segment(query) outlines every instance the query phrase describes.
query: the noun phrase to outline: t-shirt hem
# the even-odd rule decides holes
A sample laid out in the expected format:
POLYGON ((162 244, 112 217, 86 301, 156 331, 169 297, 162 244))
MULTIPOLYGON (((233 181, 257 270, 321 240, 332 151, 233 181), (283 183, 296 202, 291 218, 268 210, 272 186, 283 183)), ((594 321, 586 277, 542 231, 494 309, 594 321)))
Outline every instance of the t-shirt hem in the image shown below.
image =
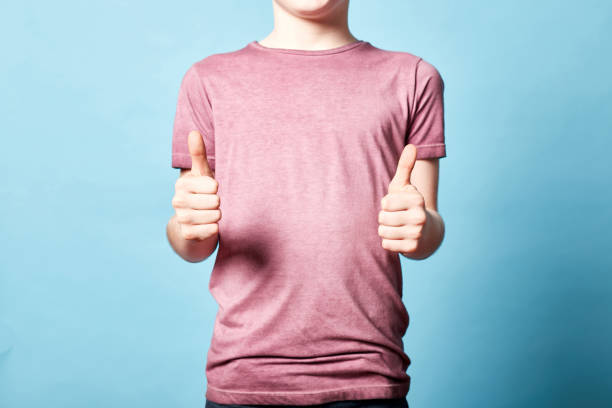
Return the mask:
POLYGON ((420 145, 416 145, 417 151, 416 159, 441 158, 446 156, 446 145, 443 143, 438 143, 436 144, 420 145))
MULTIPOLYGON (((177 153, 173 153, 171 160, 171 167, 176 168, 185 168, 189 169, 192 165, 191 161, 191 157, 189 154, 177 153)), ((210 166, 214 172, 215 164, 215 157, 212 155, 207 155, 207 160, 210 166)))
POLYGON ((348 400, 381 399, 405 398, 410 388, 410 381, 399 384, 375 385, 340 388, 327 390, 311 391, 292 391, 280 392, 260 391, 256 392, 248 391, 232 391, 220 389, 213 386, 207 385, 206 394, 206 399, 221 404, 258 405, 256 404, 269 405, 316 405, 330 402, 348 400))

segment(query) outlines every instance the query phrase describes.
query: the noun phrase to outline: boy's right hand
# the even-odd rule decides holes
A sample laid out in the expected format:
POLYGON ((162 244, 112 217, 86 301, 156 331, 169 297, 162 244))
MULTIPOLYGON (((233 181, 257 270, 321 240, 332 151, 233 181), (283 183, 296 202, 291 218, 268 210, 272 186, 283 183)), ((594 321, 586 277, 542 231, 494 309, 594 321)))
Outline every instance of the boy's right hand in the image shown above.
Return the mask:
POLYGON ((188 134, 188 146, 192 164, 191 170, 180 177, 175 184, 175 194, 172 200, 172 205, 175 209, 177 221, 184 239, 191 240, 203 240, 217 234, 219 230, 218 222, 221 218, 220 205, 220 199, 217 194, 218 188, 218 182, 214 179, 214 175, 207 161, 205 146, 201 134, 194 130, 188 134))

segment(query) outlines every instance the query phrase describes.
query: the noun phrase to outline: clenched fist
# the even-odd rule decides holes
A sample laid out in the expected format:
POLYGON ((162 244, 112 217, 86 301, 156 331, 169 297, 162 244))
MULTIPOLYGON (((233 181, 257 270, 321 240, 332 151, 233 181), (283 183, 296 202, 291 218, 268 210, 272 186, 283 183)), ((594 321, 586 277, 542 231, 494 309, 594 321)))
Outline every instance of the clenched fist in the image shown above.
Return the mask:
POLYGON ((201 134, 194 130, 188 134, 188 146, 192 164, 190 172, 177 180, 175 184, 175 194, 172 200, 172 205, 175 209, 176 216, 183 238, 187 239, 204 240, 218 233, 219 229, 218 222, 221 218, 220 205, 220 199, 217 194, 218 188, 218 182, 214 179, 214 175, 207 161, 205 146, 201 134))
POLYGON ((381 200, 381 210, 378 217, 379 226, 378 233, 382 240, 382 247, 393 252, 400 252, 405 254, 414 253, 417 249, 427 218, 424 196, 409 182, 416 158, 416 147, 409 143, 402 152, 395 175, 389 184, 388 193, 381 200))

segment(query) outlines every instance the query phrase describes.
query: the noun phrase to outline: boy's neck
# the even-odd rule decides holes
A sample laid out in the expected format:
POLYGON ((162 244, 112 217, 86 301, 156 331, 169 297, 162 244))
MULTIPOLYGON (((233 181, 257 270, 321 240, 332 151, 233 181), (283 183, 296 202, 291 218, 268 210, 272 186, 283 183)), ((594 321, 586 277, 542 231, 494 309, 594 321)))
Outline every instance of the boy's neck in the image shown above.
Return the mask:
POLYGON ((322 10, 318 13, 307 15, 294 13, 290 10, 286 10, 274 1, 273 5, 274 15, 274 30, 262 40, 257 40, 261 45, 273 48, 279 48, 309 50, 324 50, 339 47, 359 40, 352 35, 348 27, 348 2, 343 2, 331 10, 327 11, 322 10))

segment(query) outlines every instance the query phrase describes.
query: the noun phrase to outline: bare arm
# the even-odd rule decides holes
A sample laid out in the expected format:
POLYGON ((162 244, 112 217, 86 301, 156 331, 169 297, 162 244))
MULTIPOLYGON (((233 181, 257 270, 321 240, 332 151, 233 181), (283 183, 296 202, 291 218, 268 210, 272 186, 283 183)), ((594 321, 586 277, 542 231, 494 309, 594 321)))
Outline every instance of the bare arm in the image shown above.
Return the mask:
POLYGON ((421 260, 426 258, 433 254, 441 244, 444 236, 445 230, 444 222, 437 209, 439 170, 439 158, 427 159, 416 160, 411 176, 411 182, 423 196, 425 202, 425 206, 427 218, 418 247, 418 251, 410 254, 402 253, 405 257, 416 260, 421 260))

